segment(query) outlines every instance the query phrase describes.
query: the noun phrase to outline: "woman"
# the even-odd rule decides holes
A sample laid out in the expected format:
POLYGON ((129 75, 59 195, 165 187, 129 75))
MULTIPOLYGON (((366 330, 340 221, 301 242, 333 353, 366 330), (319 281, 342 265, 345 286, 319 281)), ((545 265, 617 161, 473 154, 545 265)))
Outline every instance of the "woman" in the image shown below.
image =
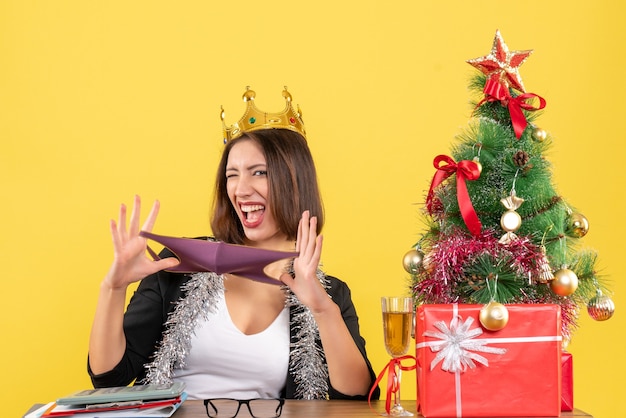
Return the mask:
MULTIPOLYGON (((122 204, 118 223, 111 222, 115 259, 102 284, 90 339, 88 369, 95 387, 127 385, 136 379, 140 383, 164 383, 173 380, 184 381, 190 399, 225 397, 239 399, 277 397, 315 399, 366 399, 375 376, 365 352, 365 342, 359 333, 358 319, 347 285, 336 278, 324 275, 318 268, 322 246, 323 213, 313 161, 302 130, 288 125, 241 130, 236 138, 228 138, 218 169, 212 226, 215 240, 273 250, 298 252, 296 259, 276 261, 265 268, 265 272, 283 286, 262 283, 229 274, 221 275, 210 273, 181 274, 164 271, 179 264, 167 251, 157 262, 145 257, 146 240, 139 236, 140 199, 136 197, 128 228, 126 224, 126 209, 122 204), (127 285, 140 280, 140 284, 124 314, 127 285)), ((144 224, 143 230, 152 231, 159 208, 157 201, 144 224)))

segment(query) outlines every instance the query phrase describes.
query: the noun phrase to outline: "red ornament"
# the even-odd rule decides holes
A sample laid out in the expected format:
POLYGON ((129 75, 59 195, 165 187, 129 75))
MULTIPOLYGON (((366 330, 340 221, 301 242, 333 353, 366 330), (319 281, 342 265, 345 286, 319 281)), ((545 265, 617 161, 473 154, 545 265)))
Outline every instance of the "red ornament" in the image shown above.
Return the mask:
POLYGON ((495 36, 491 52, 489 55, 466 61, 471 65, 478 69, 485 74, 491 79, 497 81, 507 87, 511 87, 521 92, 525 92, 522 80, 519 72, 519 68, 533 51, 532 50, 514 51, 509 51, 498 29, 495 36))

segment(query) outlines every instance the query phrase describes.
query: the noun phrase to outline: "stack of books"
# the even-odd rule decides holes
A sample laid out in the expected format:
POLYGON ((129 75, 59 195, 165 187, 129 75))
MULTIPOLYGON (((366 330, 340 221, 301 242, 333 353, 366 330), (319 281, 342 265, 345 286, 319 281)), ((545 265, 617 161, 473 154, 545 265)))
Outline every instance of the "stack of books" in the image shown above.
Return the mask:
POLYGON ((185 385, 180 382, 164 385, 141 385, 82 390, 60 398, 41 407, 27 414, 24 418, 43 418, 66 417, 88 418, 125 417, 171 417, 185 400, 187 395, 184 391, 185 385))

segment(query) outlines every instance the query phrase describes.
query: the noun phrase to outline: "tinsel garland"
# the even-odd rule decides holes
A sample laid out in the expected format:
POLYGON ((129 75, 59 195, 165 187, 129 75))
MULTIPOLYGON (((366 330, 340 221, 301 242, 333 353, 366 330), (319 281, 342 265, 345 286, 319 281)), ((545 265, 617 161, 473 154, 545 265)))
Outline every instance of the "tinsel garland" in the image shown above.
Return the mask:
POLYGON ((224 276, 211 272, 194 273, 181 289, 185 296, 178 301, 174 309, 170 314, 165 324, 166 329, 161 342, 154 356, 154 360, 145 366, 147 370, 144 384, 167 384, 172 382, 172 373, 174 368, 182 368, 185 364, 185 359, 191 348, 191 339, 200 320, 208 320, 209 314, 215 312, 217 299, 224 291, 224 276))
MULTIPOLYGON (((217 300, 224 291, 224 276, 210 272, 194 273, 188 282, 183 285, 182 289, 185 296, 180 299, 166 321, 163 338, 154 356, 154 360, 145 366, 147 371, 143 384, 171 384, 173 369, 185 367, 185 359, 191 348, 191 339, 200 320, 207 321, 210 313, 215 312, 217 300)), ((316 342, 319 338, 319 331, 310 309, 302 304, 288 287, 284 286, 286 297, 286 305, 291 311, 291 328, 293 333, 289 361, 289 371, 293 375, 296 386, 295 397, 302 399, 326 399, 328 395, 328 370, 323 350, 316 342)), ((329 282, 324 273, 318 269, 317 274, 318 279, 325 288, 329 288, 329 282)), ((293 262, 288 269, 293 273, 293 262)))
POLYGON ((422 247, 426 252, 424 269, 414 276, 412 287, 413 295, 417 297, 420 303, 477 303, 467 300, 458 292, 460 288, 459 284, 467 280, 466 269, 468 264, 479 255, 488 255, 494 260, 504 259, 510 261, 508 267, 521 276, 533 281, 527 287, 520 289, 520 295, 513 300, 505 301, 509 303, 553 303, 561 305, 562 323, 562 334, 565 340, 570 339, 576 324, 578 309, 575 303, 555 295, 546 286, 545 291, 540 291, 539 287, 548 285, 535 282, 534 278, 538 278, 543 272, 543 253, 540 246, 533 244, 528 237, 520 237, 506 245, 499 244, 496 232, 492 230, 486 230, 478 237, 473 237, 458 230, 452 230, 448 233, 441 234, 434 239, 421 241, 422 247))
MULTIPOLYGON (((321 346, 316 343, 319 338, 319 331, 312 313, 309 308, 302 304, 289 288, 285 286, 287 306, 291 308, 291 313, 294 324, 292 324, 293 335, 290 353, 289 368, 296 384, 295 398, 310 400, 328 398, 328 370, 324 353, 321 346)), ((317 269, 317 278, 326 290, 329 286, 329 282, 322 270, 317 269)), ((293 264, 291 264, 289 273, 293 275, 293 264)))
POLYGON ((511 267, 518 271, 524 276, 530 273, 534 277, 539 277, 539 266, 536 262, 536 255, 540 252, 539 247, 531 243, 528 238, 521 237, 505 246, 501 245, 492 230, 486 230, 478 237, 474 237, 455 231, 448 234, 441 234, 430 250, 428 261, 433 270, 422 272, 426 275, 420 278, 416 284, 415 289, 416 293, 427 298, 426 303, 454 303, 459 302, 458 295, 454 294, 454 283, 465 278, 464 266, 478 254, 490 254, 495 259, 507 257, 511 259, 511 267))

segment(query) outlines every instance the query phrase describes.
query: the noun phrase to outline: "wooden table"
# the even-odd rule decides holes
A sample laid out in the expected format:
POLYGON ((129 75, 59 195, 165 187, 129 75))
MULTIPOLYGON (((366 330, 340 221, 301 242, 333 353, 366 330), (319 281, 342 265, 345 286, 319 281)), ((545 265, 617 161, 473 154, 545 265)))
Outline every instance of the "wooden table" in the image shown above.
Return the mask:
MULTIPOLYGON (((366 401, 344 401, 340 400, 324 401, 286 400, 282 411, 281 418, 330 418, 334 417, 361 418, 369 418, 380 416, 380 412, 384 411, 384 401, 373 401, 372 406, 376 411, 371 410, 366 401)), ((194 400, 187 400, 175 413, 172 418, 207 418, 206 412, 202 401, 194 400)), ((562 412, 561 417, 567 418, 580 417, 593 418, 591 415, 577 409, 570 412, 562 412)), ((250 418, 247 408, 242 407, 236 418, 250 418)), ((408 400, 403 402, 403 405, 412 412, 414 412, 415 401, 408 400)), ((29 412, 43 405, 41 404, 35 404, 29 412)), ((420 414, 413 417, 418 418, 422 417, 420 414)))
MULTIPOLYGON (((341 400, 323 401, 286 400, 282 413, 281 418, 325 418, 329 417, 366 418, 371 418, 379 415, 371 409, 366 401, 343 401, 341 400)), ((207 418, 206 412, 202 401, 192 400, 187 400, 171 418, 207 418)), ((580 410, 576 410, 571 412, 562 412, 560 417, 583 417, 592 418, 592 416, 580 410)), ((372 401, 372 407, 377 411, 384 411, 384 401, 372 401)), ((246 408, 242 407, 236 418, 249 418, 250 416, 246 408)), ((408 400, 402 402, 406 408, 414 412, 415 401, 408 400)), ((421 415, 417 415, 415 418, 421 417, 421 415)))

